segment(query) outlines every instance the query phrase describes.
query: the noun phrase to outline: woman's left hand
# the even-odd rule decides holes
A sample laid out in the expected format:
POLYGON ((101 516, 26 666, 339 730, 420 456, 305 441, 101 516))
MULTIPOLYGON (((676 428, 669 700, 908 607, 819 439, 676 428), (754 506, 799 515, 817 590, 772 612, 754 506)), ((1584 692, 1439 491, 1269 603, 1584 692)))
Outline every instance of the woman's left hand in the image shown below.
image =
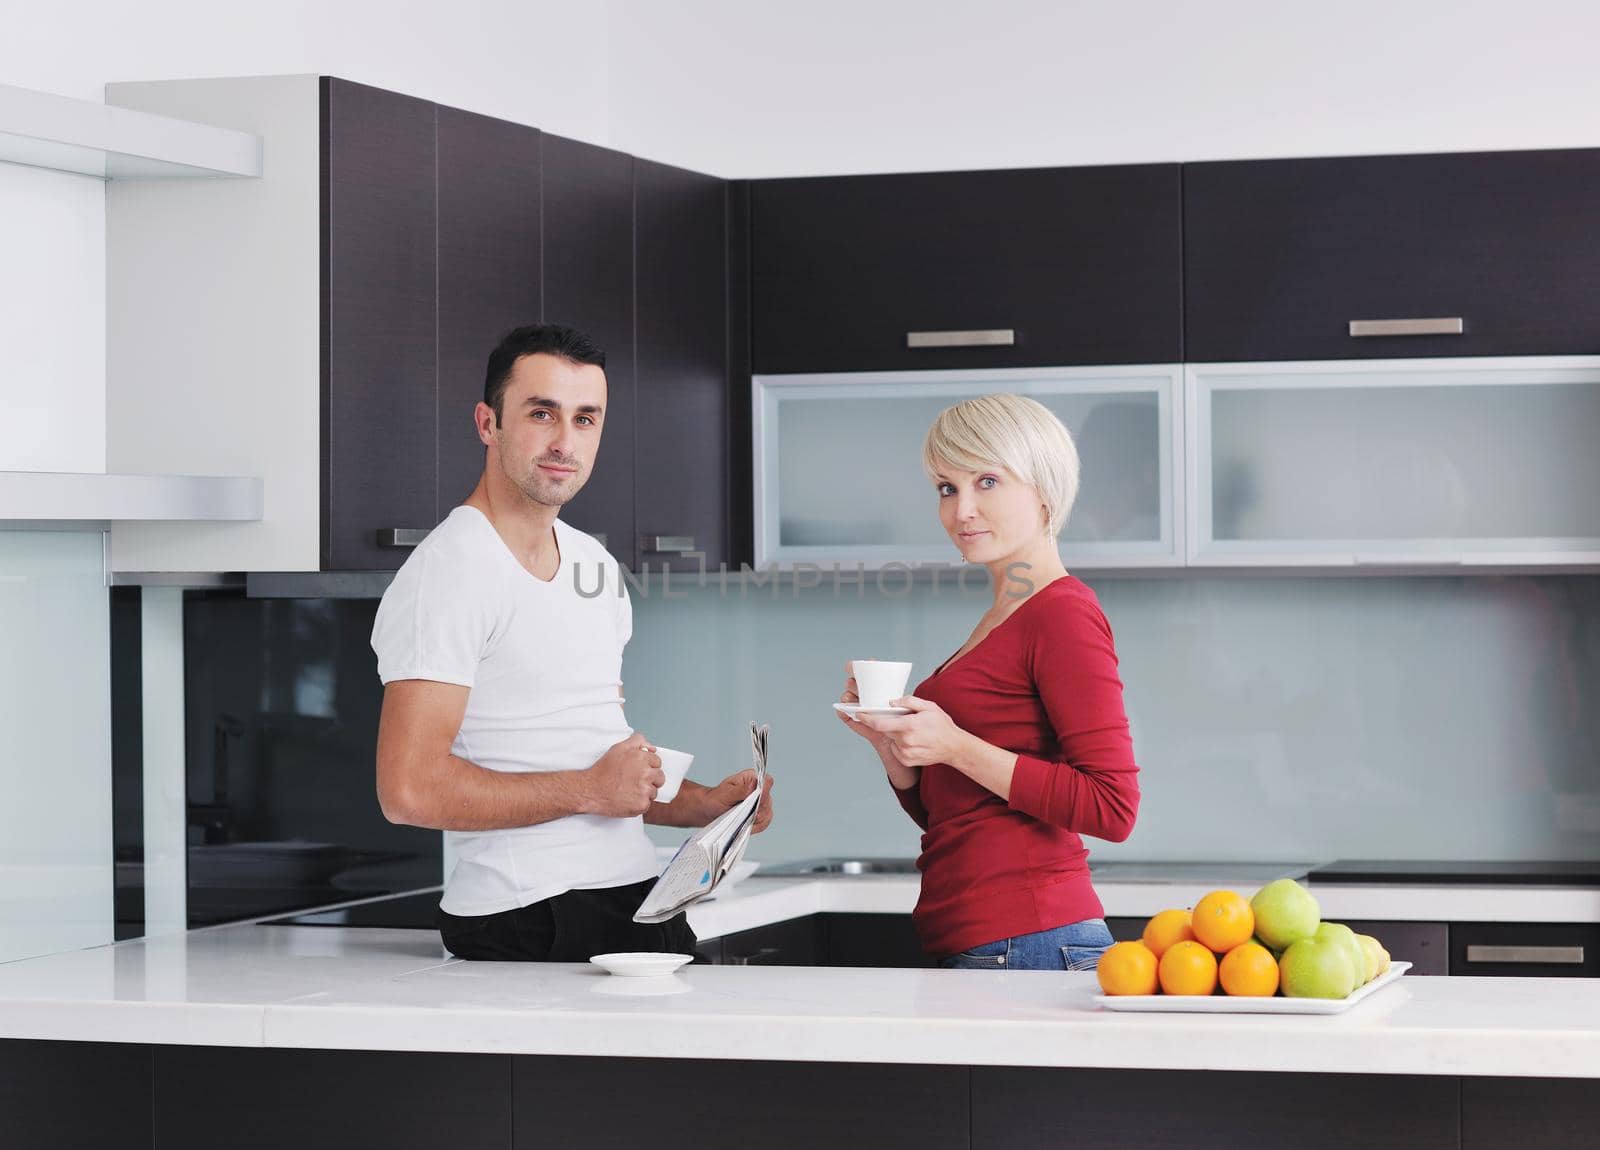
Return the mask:
POLYGON ((914 696, 893 700, 891 705, 911 709, 914 714, 902 716, 857 715, 857 720, 888 736, 893 743, 896 755, 908 766, 922 767, 938 763, 952 765, 971 737, 964 731, 936 703, 914 696))

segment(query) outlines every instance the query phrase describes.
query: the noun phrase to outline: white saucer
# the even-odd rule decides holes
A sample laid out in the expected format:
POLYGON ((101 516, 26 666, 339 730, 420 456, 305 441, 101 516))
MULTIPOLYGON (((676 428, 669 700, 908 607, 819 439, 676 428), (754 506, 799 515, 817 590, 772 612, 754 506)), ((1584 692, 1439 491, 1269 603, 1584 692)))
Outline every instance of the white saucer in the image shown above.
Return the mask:
POLYGON ((864 707, 858 704, 836 703, 832 707, 837 711, 853 718, 862 714, 880 716, 899 716, 908 715, 914 713, 909 708, 895 707, 872 708, 864 707))
POLYGON ((589 961, 614 975, 634 977, 645 977, 669 975, 694 959, 692 955, 657 952, 619 952, 592 956, 589 961))

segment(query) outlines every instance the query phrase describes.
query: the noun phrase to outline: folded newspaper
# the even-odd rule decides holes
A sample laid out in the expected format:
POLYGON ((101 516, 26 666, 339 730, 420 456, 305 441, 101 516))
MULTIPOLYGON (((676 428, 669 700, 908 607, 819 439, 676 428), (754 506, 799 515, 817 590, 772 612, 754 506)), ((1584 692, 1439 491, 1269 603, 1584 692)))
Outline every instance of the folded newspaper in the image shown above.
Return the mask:
POLYGON ((686 840, 661 874, 634 916, 635 923, 654 923, 668 920, 689 905, 710 894, 739 860, 751 835, 762 795, 767 767, 767 742, 769 726, 751 723, 751 732, 756 781, 755 789, 743 800, 686 840))

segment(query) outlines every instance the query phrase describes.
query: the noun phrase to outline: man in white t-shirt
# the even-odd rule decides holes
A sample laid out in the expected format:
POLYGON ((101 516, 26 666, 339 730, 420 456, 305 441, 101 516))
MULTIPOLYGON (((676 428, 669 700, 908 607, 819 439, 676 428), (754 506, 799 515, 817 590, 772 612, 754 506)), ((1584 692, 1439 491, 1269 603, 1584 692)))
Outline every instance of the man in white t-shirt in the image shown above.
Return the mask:
MULTIPOLYGON (((559 520, 559 511, 586 483, 600 447, 608 396, 603 353, 582 333, 555 325, 533 325, 511 331, 491 355, 475 426, 487 449, 485 469, 473 493, 416 547, 382 599, 371 638, 385 690, 377 748, 377 796, 389 821, 446 830, 456 857, 441 904, 441 935, 452 953, 467 958, 576 962, 610 951, 693 951, 695 939, 683 916, 655 926, 631 921, 659 868, 642 823, 702 826, 747 796, 755 784, 754 771, 740 771, 712 788, 685 781, 670 804, 653 801, 665 779, 654 746, 624 720, 621 657, 632 628, 631 606, 616 562, 596 540, 559 520)), ((763 830, 772 818, 770 793, 763 796, 755 830, 763 830)))

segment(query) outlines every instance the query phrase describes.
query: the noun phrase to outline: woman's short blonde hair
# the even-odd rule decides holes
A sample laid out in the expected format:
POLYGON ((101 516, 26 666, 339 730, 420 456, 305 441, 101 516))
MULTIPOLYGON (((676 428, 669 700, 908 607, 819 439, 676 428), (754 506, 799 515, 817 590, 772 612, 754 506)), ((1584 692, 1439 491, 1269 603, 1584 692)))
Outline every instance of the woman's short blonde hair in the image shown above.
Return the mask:
POLYGON ((1048 536, 1057 538, 1067 521, 1079 488, 1080 460, 1070 433, 1057 416, 1037 400, 1014 394, 991 394, 964 401, 941 411, 926 436, 922 464, 932 479, 942 470, 977 471, 1000 466, 1033 487, 1046 508, 1048 536))

